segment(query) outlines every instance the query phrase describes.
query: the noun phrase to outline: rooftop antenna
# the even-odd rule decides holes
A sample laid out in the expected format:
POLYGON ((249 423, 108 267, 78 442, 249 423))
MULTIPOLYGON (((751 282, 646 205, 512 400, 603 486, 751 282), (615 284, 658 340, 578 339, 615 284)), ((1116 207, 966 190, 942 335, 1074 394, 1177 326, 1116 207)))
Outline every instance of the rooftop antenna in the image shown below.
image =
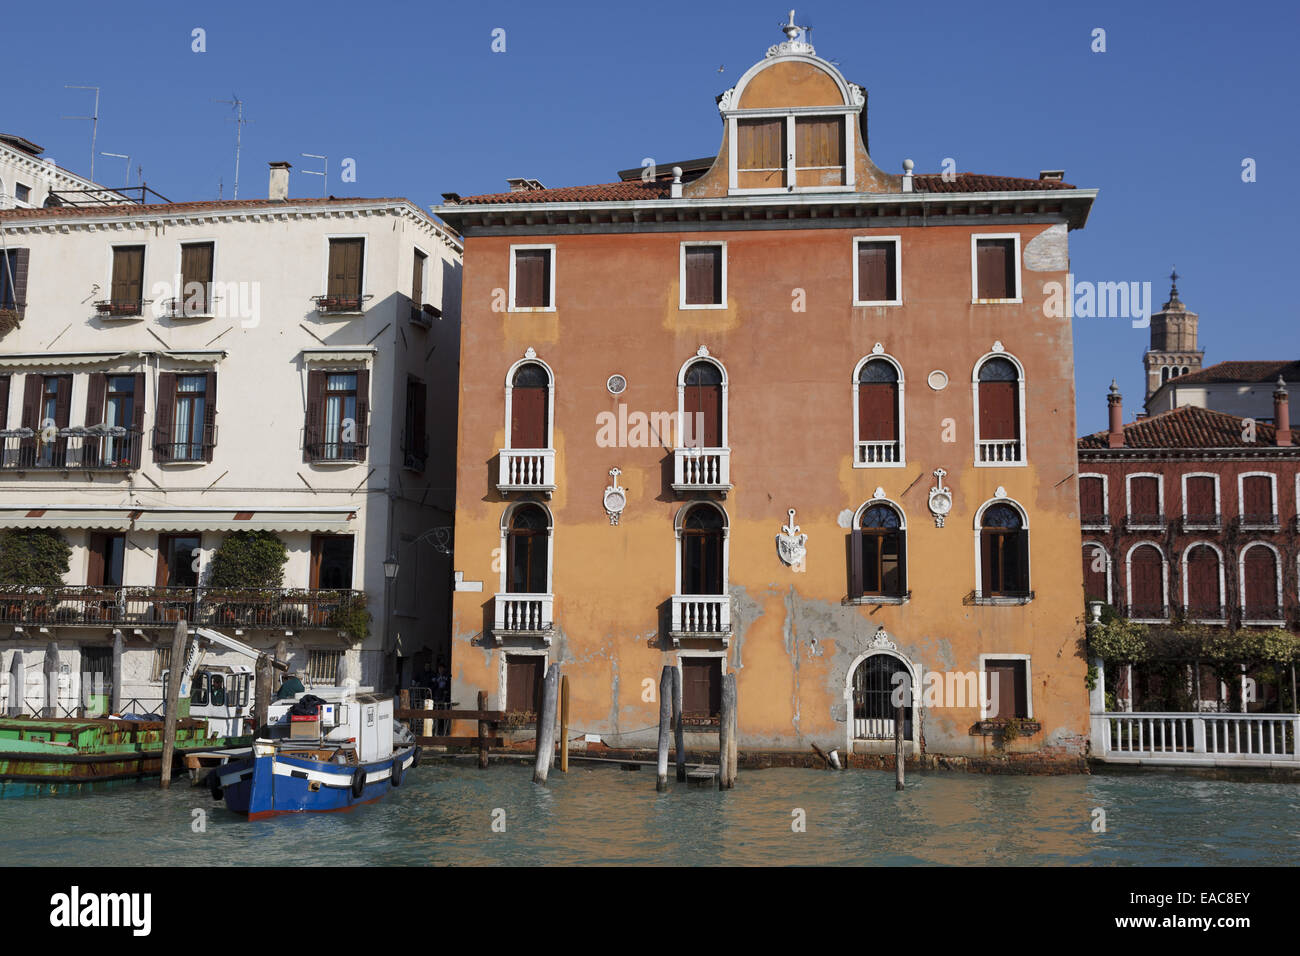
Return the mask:
POLYGON ((235 114, 234 120, 237 132, 236 140, 235 173, 233 188, 233 198, 238 199, 238 187, 239 169, 242 135, 242 127, 248 123, 243 114, 244 101, 238 98, 237 94, 232 93, 232 98, 228 100, 213 100, 213 102, 231 104, 235 114))
POLYGON ((100 88, 95 86, 71 85, 65 84, 65 88, 74 89, 93 90, 95 94, 95 99, 93 113, 89 116, 64 116, 60 119, 71 120, 89 120, 92 124, 92 133, 90 153, 90 164, 89 179, 94 182, 95 143, 97 135, 98 109, 100 88))
POLYGON ((323 167, 323 171, 301 170, 304 174, 315 175, 321 175, 323 178, 323 197, 328 198, 328 157, 316 154, 301 153, 301 157, 312 158, 322 160, 323 167))
POLYGON ((123 185, 128 187, 130 178, 130 161, 131 157, 128 155, 102 151, 98 154, 106 157, 119 158, 125 160, 125 175, 123 185))

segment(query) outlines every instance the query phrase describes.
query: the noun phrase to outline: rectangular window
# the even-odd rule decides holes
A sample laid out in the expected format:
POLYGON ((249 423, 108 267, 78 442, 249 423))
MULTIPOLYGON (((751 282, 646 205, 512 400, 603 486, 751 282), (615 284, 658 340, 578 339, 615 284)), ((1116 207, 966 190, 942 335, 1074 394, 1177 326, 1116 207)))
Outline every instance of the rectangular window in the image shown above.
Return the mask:
POLYGON ((211 284, 213 279, 214 243, 187 243, 181 245, 181 266, 182 286, 177 298, 174 313, 189 316, 209 315, 211 308, 211 284))
POLYGON ((329 259, 327 283, 328 308, 334 311, 361 311, 363 288, 364 238, 339 238, 329 240, 329 259))
POLYGON ((984 528, 981 532, 981 565, 983 597, 1018 597, 1028 594, 1028 537, 1024 529, 994 528, 984 528))
MULTIPOLYGON (((11 385, 11 375, 0 375, 0 429, 8 429, 8 416, 11 385)), ((6 443, 0 442, 0 448, 7 452, 6 443)))
POLYGON ((88 436, 83 439, 83 464, 104 467, 138 467, 143 421, 143 401, 144 373, 121 375, 92 373, 88 380, 85 421, 87 426, 103 425, 124 430, 120 435, 111 432, 98 436, 88 436))
POLYGON ((123 572, 126 541, 124 534, 94 532, 90 534, 87 585, 94 587, 105 587, 114 588, 123 586, 124 581, 123 572))
POLYGON ((406 397, 406 411, 403 443, 404 467, 423 472, 427 459, 427 437, 426 426, 427 384, 413 379, 408 379, 406 397))
POLYGON ((721 307, 726 305, 726 243, 683 243, 681 247, 681 286, 682 292, 680 304, 681 308, 706 307, 721 307))
POLYGON ((1213 527, 1220 521, 1216 501, 1216 480, 1214 476, 1204 475, 1188 476, 1185 481, 1186 495, 1184 510, 1187 524, 1202 527, 1213 527))
POLYGON ((900 304, 899 287, 899 240, 895 238, 855 240, 855 305, 900 304))
POLYGON ((414 252, 411 298, 417 309, 424 303, 424 283, 427 258, 426 254, 417 249, 414 252))
POLYGON ((553 309, 553 293, 552 284, 554 267, 553 248, 512 247, 511 309, 553 309))
POLYGON ((40 468, 63 468, 66 463, 68 439, 61 435, 51 442, 43 441, 39 433, 45 428, 51 426, 60 431, 69 427, 72 375, 41 375, 29 373, 25 378, 21 421, 22 427, 31 429, 35 434, 29 438, 22 438, 20 460, 24 466, 40 468))
POLYGON ((1105 480, 1099 476, 1084 476, 1079 479, 1080 511, 1083 526, 1106 525, 1108 513, 1105 498, 1105 480))
POLYGON ((721 692, 721 659, 717 657, 681 657, 682 679, 682 710, 684 718, 713 719, 719 717, 721 692))
POLYGON ((196 534, 165 534, 159 536, 156 585, 161 588, 195 588, 198 584, 201 537, 196 534))
POLYGON ((158 378, 158 399, 155 417, 154 440, 155 457, 160 461, 199 462, 211 461, 215 442, 215 414, 216 372, 189 374, 162 371, 158 378))
POLYGON ((1016 250, 1017 243, 1014 237, 976 238, 975 243, 975 261, 976 301, 1016 300, 1020 298, 1016 250))
POLYGON ((1006 660, 985 660, 984 669, 988 683, 988 697, 991 702, 987 719, 1006 719, 1011 718, 1026 719, 1030 716, 1027 671, 1027 661, 1019 659, 1006 660))
POLYGON ((142 311, 143 297, 144 245, 136 246, 118 246, 113 248, 113 263, 109 313, 115 315, 140 315, 142 311))
POLYGON ((307 681, 310 685, 321 686, 337 686, 339 667, 343 652, 335 650, 308 650, 307 681))
POLYGON ((311 542, 311 588, 326 590, 348 590, 352 588, 353 570, 354 539, 352 535, 313 535, 311 542))
POLYGON ((836 186, 845 184, 844 116, 815 117, 801 117, 795 119, 796 157, 796 183, 800 186, 836 186))
POLYGON ((153 664, 151 675, 151 681, 156 682, 163 680, 164 672, 169 671, 171 662, 171 647, 158 647, 154 649, 153 664))
POLYGON ((740 188, 776 188, 785 186, 787 176, 786 121, 784 117, 737 119, 737 183, 740 188))
POLYGON ((102 678, 106 684, 111 680, 113 651, 111 647, 96 647, 82 646, 81 651, 81 672, 85 674, 96 675, 102 678))
POLYGON ((31 190, 30 186, 20 183, 15 183, 15 199, 21 203, 30 203, 31 190))
POLYGON ((365 460, 367 443, 368 395, 369 373, 366 369, 311 370, 308 377, 308 403, 304 445, 304 460, 310 462, 356 462, 365 460))
POLYGON ((1160 501, 1160 482, 1157 476, 1133 476, 1129 480, 1130 510, 1130 523, 1135 525, 1158 526, 1162 520, 1160 501))
POLYGON ((204 459, 203 427, 207 410, 206 375, 177 375, 174 427, 172 437, 172 461, 200 461, 204 459))
MULTIPOLYGON (((21 314, 26 304, 26 289, 30 250, 25 248, 16 249, 12 248, 0 251, 0 310, 17 310, 21 314)), ((0 329, 6 328, 0 324, 0 329)))
POLYGON ((1242 478, 1242 492, 1241 515, 1242 523, 1247 525, 1262 526, 1272 525, 1276 522, 1272 491, 1273 483, 1268 475, 1247 475, 1242 478))
POLYGON ((526 715, 534 719, 538 713, 543 666, 546 659, 541 655, 525 655, 513 654, 506 656, 506 705, 504 710, 508 713, 526 715))

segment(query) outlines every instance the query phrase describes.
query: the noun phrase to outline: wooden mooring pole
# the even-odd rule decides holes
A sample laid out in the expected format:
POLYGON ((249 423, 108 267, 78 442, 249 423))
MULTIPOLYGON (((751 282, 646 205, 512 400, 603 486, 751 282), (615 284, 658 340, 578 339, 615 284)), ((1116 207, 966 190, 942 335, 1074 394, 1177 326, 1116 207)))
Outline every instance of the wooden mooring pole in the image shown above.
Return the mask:
POLYGON ((905 760, 904 755, 904 736, 903 732, 905 711, 901 701, 896 708, 895 731, 896 792, 904 789, 905 760))
POLYGON ((544 680, 541 705, 537 715, 536 756, 533 782, 545 785, 554 757, 554 750, 558 699, 559 671, 558 664, 550 664, 544 680))
POLYGON ((674 665, 671 669, 672 679, 672 717, 675 734, 675 752, 676 778, 679 783, 687 781, 686 758, 684 740, 683 707, 682 698, 682 676, 679 668, 674 665))
POLYGON ((269 719, 269 707, 272 696, 273 669, 270 657, 265 654, 260 654, 255 663, 253 730, 253 735, 258 735, 267 724, 269 719))
POLYGON ((560 685, 560 772, 568 773, 569 747, 569 678, 563 674, 560 685))
POLYGON ((719 768, 718 783, 719 789, 731 789, 735 786, 737 753, 736 734, 737 727, 736 714, 736 689, 734 673, 723 676, 719 722, 719 768))
POLYGON ((173 635, 165 711, 163 744, 161 760, 161 788, 167 790, 170 786, 177 729, 181 680, 186 664, 185 649, 188 636, 187 622, 182 620, 177 622, 173 635))
POLYGON ((110 714, 120 714, 122 705, 123 658, 124 648, 124 638, 121 630, 115 630, 112 648, 112 682, 108 705, 110 714))
POLYGON ((656 790, 662 792, 669 790, 668 775, 668 755, 672 732, 671 728, 673 707, 672 700, 672 684, 671 671, 675 669, 670 665, 665 665, 662 669, 659 687, 660 703, 657 762, 656 790))
MULTIPOLYGON (((487 720, 479 719, 477 727, 478 735, 478 767, 485 770, 488 766, 488 744, 489 726, 487 720)), ((479 691, 477 697, 477 709, 481 713, 488 709, 488 694, 484 691, 479 691)))

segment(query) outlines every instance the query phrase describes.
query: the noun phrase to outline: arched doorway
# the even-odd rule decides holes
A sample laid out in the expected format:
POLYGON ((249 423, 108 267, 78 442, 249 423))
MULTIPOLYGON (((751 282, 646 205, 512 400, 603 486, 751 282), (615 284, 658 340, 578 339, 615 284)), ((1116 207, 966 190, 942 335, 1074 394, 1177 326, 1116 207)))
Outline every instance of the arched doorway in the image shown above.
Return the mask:
POLYGON ((854 661, 848 673, 845 692, 847 732, 846 751, 862 753, 893 752, 897 715, 895 688, 911 688, 912 694, 903 696, 903 737, 912 754, 919 752, 919 685, 916 670, 908 660, 898 653, 895 646, 880 632, 873 641, 873 647, 854 661))

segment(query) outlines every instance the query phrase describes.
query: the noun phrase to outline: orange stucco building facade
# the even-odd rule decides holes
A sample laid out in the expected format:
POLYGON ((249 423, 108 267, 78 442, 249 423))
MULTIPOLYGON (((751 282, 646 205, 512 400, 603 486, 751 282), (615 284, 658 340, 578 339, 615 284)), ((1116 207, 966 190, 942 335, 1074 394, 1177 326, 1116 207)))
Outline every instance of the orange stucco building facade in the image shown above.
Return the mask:
POLYGON ((811 743, 852 753, 892 753, 898 673, 918 691, 903 720, 909 752, 974 758, 1031 755, 1077 766, 1088 724, 1083 637, 1072 347, 1069 319, 1045 317, 1046 283, 1066 281, 1068 230, 1083 226, 1095 195, 1046 172, 1040 179, 883 173, 867 155, 864 93, 790 30, 718 103, 724 128, 717 158, 595 186, 554 188, 512 180, 512 192, 450 200, 434 210, 465 236, 451 696, 465 706, 486 689, 491 706, 527 716, 542 670, 554 662, 570 680, 570 735, 625 749, 655 746, 661 668, 680 668, 689 746, 713 747, 720 675, 736 675, 740 749, 808 752, 811 743), (982 673, 998 677, 982 695, 967 692, 982 673))

